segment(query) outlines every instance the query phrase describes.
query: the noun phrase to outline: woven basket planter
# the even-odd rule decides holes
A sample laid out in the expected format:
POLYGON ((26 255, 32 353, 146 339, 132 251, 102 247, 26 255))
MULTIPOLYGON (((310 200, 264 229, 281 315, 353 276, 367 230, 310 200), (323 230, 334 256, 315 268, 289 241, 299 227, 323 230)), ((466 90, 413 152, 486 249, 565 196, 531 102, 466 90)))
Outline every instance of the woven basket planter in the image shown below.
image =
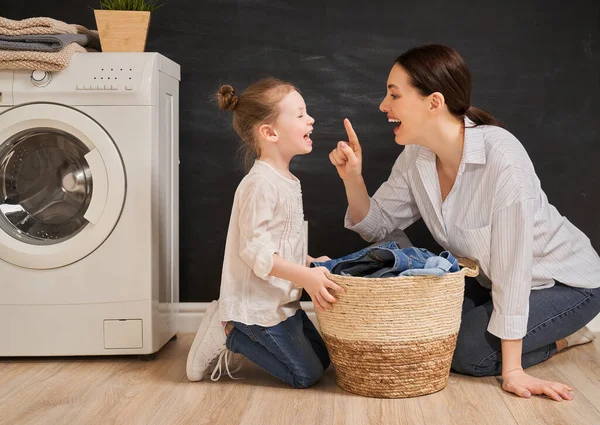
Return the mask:
POLYGON ((446 387, 461 319, 465 276, 475 277, 478 273, 478 266, 470 260, 460 258, 459 263, 463 267, 460 271, 442 276, 425 276, 382 278, 368 278, 344 276, 331 274, 327 277, 347 290, 345 294, 335 294, 339 301, 330 309, 317 313, 320 329, 335 368, 336 382, 342 389, 360 395, 385 398, 397 398, 418 396, 433 393, 446 387))

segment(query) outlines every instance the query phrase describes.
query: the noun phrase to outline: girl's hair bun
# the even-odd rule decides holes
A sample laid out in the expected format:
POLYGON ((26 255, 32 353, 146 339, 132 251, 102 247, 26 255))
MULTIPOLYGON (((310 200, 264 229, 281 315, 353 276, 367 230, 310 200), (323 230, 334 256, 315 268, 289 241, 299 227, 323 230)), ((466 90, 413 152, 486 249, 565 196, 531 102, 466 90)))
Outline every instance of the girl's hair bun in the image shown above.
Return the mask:
POLYGON ((230 85, 222 85, 219 89, 217 93, 217 97, 218 103, 220 108, 224 110, 234 110, 237 105, 240 96, 235 95, 235 89, 230 85))

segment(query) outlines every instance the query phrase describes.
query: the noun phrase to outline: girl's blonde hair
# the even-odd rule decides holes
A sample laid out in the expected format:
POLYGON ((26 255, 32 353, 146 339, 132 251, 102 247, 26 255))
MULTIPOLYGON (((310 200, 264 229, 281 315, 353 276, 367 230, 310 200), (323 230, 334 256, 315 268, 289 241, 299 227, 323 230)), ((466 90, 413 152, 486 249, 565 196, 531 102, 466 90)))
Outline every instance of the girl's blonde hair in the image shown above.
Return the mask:
POLYGON ((279 114, 278 104, 285 96, 293 90, 299 91, 292 84, 275 78, 270 77, 261 80, 248 87, 240 96, 236 95, 234 88, 230 85, 222 85, 217 92, 217 101, 221 109, 233 111, 233 125, 234 129, 242 141, 241 148, 247 170, 251 167, 255 159, 261 156, 260 149, 256 135, 257 128, 263 124, 274 124, 279 114))

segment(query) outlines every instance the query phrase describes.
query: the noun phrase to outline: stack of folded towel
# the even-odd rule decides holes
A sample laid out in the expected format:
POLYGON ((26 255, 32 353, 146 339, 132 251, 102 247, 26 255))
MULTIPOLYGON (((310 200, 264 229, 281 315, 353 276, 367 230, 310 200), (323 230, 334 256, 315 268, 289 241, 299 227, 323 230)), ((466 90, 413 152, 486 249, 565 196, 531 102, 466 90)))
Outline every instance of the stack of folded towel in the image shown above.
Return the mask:
POLYGON ((64 70, 68 65, 73 53, 100 50, 100 45, 97 31, 90 30, 80 25, 69 24, 50 18, 32 18, 21 20, 11 20, 0 16, 0 69, 19 69, 53 71, 64 70))

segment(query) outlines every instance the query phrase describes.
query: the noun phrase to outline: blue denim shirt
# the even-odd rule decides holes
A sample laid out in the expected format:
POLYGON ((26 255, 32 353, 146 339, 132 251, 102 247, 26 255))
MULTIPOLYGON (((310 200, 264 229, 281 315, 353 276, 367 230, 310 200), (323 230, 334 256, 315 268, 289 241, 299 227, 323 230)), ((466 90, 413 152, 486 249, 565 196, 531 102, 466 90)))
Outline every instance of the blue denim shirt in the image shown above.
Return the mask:
POLYGON ((371 246, 357 252, 335 259, 324 262, 311 262, 310 267, 324 266, 333 274, 375 278, 427 275, 440 276, 446 273, 459 271, 458 262, 449 251, 444 251, 438 256, 423 248, 401 248, 394 242, 388 242, 371 246))

